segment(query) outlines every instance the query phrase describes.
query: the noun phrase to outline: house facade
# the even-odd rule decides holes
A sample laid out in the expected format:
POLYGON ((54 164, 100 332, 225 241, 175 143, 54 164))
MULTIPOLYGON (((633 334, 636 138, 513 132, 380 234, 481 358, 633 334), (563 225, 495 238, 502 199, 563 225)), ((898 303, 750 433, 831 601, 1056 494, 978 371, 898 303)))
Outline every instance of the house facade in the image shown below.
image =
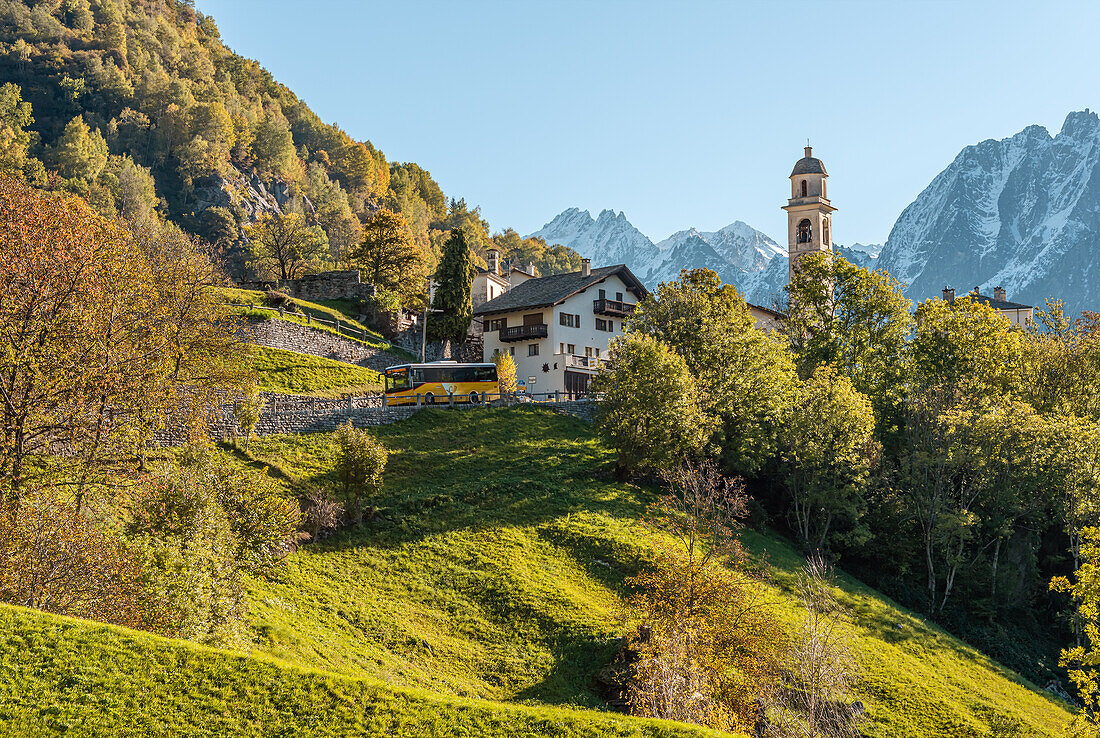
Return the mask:
MULTIPOLYGON (((979 288, 975 288, 965 295, 975 302, 988 305, 1009 321, 1013 325, 1025 327, 1032 323, 1034 319, 1034 306, 1008 301, 1006 295, 1006 290, 1002 287, 996 287, 992 297, 980 293, 979 288)), ((943 300, 954 304, 955 298, 955 289, 946 286, 943 290, 943 300)))
POLYGON ((593 269, 585 259, 581 271, 544 277, 522 279, 504 294, 475 308, 474 314, 484 325, 484 361, 491 361, 496 352, 511 353, 516 364, 519 390, 528 394, 561 393, 572 395, 587 393, 592 378, 607 359, 611 341, 623 335, 624 323, 634 311, 636 304, 649 293, 624 264, 593 269))

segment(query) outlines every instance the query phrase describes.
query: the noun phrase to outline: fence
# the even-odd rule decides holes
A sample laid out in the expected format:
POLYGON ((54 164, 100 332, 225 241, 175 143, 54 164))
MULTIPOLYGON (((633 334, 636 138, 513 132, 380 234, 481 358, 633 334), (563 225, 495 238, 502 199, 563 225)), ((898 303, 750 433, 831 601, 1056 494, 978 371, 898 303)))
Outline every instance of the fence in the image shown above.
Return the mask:
MULTIPOLYGON (((310 313, 302 311, 304 313, 290 312, 290 315, 300 316, 306 320, 306 325, 311 327, 315 324, 331 327, 338 335, 365 343, 382 343, 381 349, 387 351, 397 348, 389 341, 364 329, 357 329, 336 319, 328 320, 314 316, 310 313)), ((277 314, 280 320, 287 320, 287 311, 282 308, 273 308, 261 305, 237 303, 224 303, 223 306, 232 308, 265 311, 277 314)))

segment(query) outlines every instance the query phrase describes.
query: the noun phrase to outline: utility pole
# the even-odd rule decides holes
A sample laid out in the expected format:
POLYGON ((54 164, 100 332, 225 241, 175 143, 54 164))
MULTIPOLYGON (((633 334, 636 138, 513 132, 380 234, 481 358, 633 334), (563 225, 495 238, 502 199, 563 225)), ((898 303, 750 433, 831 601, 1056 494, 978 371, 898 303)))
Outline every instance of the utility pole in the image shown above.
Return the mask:
POLYGON ((426 363, 426 342, 427 322, 429 313, 440 313, 444 311, 436 309, 430 309, 430 305, 433 297, 432 282, 429 278, 427 288, 428 296, 423 315, 422 324, 422 340, 421 363, 426 363))

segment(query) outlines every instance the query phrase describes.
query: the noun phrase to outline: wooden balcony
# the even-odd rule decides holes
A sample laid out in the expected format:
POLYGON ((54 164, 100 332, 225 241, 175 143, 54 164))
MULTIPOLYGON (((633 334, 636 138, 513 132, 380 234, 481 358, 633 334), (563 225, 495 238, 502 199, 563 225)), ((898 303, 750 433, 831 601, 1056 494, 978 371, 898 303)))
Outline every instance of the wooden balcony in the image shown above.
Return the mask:
POLYGON ((564 364, 566 368, 575 368, 595 370, 602 367, 604 361, 600 358, 581 355, 572 355, 566 354, 564 364))
POLYGON ((501 328, 499 331, 499 341, 506 342, 540 339, 548 337, 548 328, 547 324, 535 324, 501 328))
POLYGON ((632 303, 627 303, 622 301, 606 299, 595 299, 593 311, 596 314, 620 317, 628 317, 632 315, 635 309, 636 305, 632 303))

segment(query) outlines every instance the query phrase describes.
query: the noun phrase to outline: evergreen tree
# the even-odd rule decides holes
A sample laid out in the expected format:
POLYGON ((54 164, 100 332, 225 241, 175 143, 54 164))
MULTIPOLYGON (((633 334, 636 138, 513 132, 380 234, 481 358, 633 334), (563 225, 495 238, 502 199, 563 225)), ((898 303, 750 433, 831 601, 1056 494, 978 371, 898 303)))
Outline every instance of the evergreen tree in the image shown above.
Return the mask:
POLYGON ((454 228, 444 245, 442 257, 435 278, 438 285, 432 301, 432 308, 443 312, 433 314, 428 326, 429 333, 432 339, 459 342, 464 341, 472 319, 472 282, 475 272, 470 248, 465 230, 461 228, 454 228))

